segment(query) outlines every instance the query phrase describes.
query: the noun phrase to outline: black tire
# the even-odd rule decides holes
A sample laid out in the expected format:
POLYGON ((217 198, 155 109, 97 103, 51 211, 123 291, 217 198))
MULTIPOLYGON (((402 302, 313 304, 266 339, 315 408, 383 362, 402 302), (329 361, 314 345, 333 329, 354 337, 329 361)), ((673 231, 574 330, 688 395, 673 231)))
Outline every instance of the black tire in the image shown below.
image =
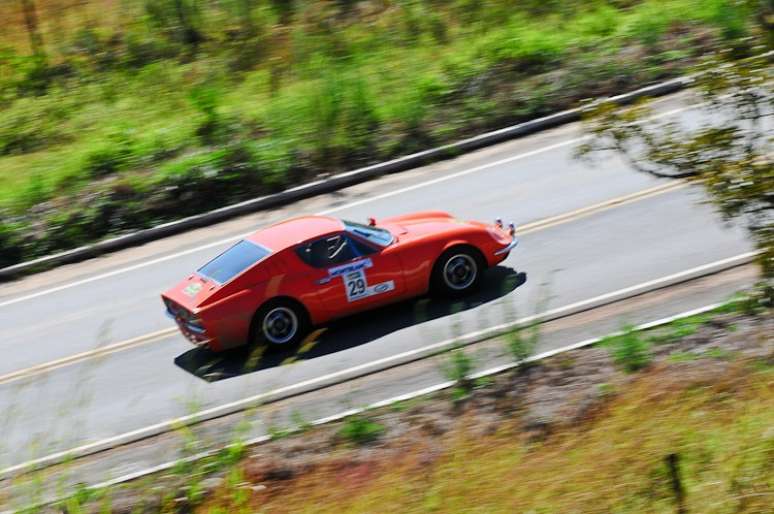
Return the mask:
POLYGON ((486 265, 480 252, 474 248, 466 246, 455 246, 445 251, 437 260, 432 271, 431 282, 431 291, 435 294, 454 298, 467 295, 475 291, 479 288, 486 265))
POLYGON ((311 326, 306 309, 300 303, 287 299, 275 299, 264 304, 256 313, 251 324, 250 339, 249 343, 254 346, 262 346, 269 350, 294 348, 298 346, 308 334, 311 326))

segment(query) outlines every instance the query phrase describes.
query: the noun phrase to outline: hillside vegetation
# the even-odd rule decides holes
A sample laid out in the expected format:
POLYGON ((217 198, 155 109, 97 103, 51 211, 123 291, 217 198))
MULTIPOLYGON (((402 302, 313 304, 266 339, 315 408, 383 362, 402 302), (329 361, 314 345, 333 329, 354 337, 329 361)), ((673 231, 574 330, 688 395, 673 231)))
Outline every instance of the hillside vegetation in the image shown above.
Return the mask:
MULTIPOLYGON (((96 489, 77 484, 66 490, 68 463, 59 472, 46 470, 18 476, 5 498, 0 490, 0 502, 26 513, 196 513, 200 514, 311 513, 599 513, 769 514, 774 492, 774 323, 770 302, 756 290, 711 312, 690 316, 644 331, 628 329, 604 339, 599 344, 569 351, 530 363, 524 362, 541 336, 539 326, 521 327, 494 341, 519 365, 493 375, 472 379, 469 373, 488 365, 474 347, 458 347, 436 358, 435 366, 457 369, 447 377, 457 383, 454 387, 354 414, 340 420, 318 425, 311 423, 313 412, 294 409, 289 420, 278 421, 276 405, 259 406, 233 425, 232 444, 196 460, 181 459, 170 469, 119 485, 96 489), (251 446, 243 442, 253 424, 265 427, 272 439, 251 446), (34 507, 55 485, 62 499, 49 505, 34 507)), ((181 458, 213 448, 212 425, 181 426, 176 434, 181 458)))
POLYGON ((8 0, 0 3, 0 267, 113 234, 140 228, 288 187, 318 176, 379 161, 572 106, 581 99, 625 90, 679 74, 714 49, 731 47, 741 56, 751 53, 761 30, 757 21, 765 3, 726 0, 531 0, 525 1, 361 0, 316 1, 244 0, 8 0))
POLYGON ((683 380, 663 369, 648 374, 604 408, 597 419, 568 430, 559 431, 546 442, 527 441, 514 427, 503 427, 495 433, 483 436, 475 429, 460 428, 444 437, 445 450, 439 457, 427 457, 434 451, 422 446, 391 460, 347 466, 335 461, 274 492, 242 509, 234 487, 224 487, 221 495, 197 511, 201 513, 250 512, 253 507, 275 513, 358 513, 381 512, 387 504, 390 512, 421 513, 425 512, 507 514, 517 512, 552 513, 678 513, 667 457, 677 451, 686 493, 686 513, 770 513, 774 456, 772 370, 735 366, 714 379, 692 375, 683 380))

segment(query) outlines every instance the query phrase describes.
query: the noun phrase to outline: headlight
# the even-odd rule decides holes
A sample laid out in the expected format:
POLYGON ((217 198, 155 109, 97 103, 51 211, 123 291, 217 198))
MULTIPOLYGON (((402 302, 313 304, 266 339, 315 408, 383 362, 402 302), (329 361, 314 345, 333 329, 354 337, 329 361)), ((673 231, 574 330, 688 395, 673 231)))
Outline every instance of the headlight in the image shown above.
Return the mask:
POLYGON ((510 241, 506 234, 500 229, 492 228, 488 228, 488 232, 493 239, 499 244, 504 245, 508 244, 510 241))

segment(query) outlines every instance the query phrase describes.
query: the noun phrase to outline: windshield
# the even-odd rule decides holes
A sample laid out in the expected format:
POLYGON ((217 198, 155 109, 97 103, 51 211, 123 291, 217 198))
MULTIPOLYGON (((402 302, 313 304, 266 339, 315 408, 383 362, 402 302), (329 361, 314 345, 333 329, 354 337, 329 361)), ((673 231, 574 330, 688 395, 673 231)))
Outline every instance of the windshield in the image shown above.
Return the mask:
POLYGON ((393 241, 393 237, 391 233, 384 229, 370 226, 346 220, 342 220, 345 226, 346 230, 368 240, 380 246, 389 246, 393 241))
POLYGON ((246 240, 242 240, 198 270, 199 274, 221 284, 227 282, 246 269, 264 258, 271 253, 268 249, 246 240))

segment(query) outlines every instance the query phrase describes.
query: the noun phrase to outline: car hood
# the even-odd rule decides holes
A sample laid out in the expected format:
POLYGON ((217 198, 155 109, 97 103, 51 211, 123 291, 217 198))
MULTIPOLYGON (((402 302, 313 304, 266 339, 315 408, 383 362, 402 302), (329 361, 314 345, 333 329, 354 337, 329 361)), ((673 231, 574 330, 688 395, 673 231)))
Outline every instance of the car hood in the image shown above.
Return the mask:
POLYGON ((380 221, 379 225, 397 236, 400 241, 404 241, 423 237, 432 234, 437 234, 445 231, 459 229, 461 225, 472 225, 471 223, 458 220, 448 213, 440 211, 427 211, 385 219, 380 221))

